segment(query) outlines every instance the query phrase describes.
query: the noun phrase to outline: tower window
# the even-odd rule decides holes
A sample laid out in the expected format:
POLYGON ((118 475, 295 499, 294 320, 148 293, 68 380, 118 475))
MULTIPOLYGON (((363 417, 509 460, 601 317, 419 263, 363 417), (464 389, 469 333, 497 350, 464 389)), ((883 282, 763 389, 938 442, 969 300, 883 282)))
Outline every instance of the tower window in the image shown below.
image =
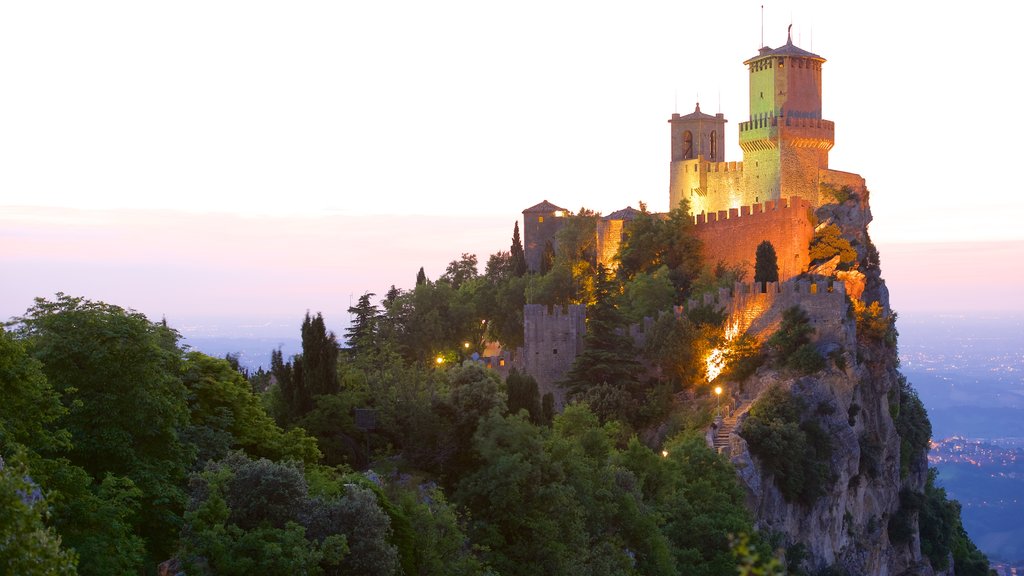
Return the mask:
POLYGON ((717 131, 712 131, 710 135, 710 154, 712 160, 717 160, 718 157, 717 152, 717 131))
POLYGON ((543 223, 544 219, 544 217, 543 216, 539 216, 538 219, 538 223, 543 223))
POLYGON ((683 139, 683 159, 689 159, 693 158, 693 137, 691 132, 688 130, 684 132, 683 139))

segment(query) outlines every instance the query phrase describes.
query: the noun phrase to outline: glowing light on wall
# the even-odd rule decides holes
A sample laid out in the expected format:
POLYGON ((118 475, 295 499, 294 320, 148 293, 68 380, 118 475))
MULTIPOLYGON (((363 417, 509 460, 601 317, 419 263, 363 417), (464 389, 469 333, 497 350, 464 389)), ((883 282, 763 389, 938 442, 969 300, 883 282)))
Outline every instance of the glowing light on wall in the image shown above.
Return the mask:
POLYGON ((712 350, 706 359, 706 373, 707 381, 710 382, 719 376, 724 369, 727 355, 731 350, 727 345, 739 334, 739 322, 736 320, 727 325, 724 336, 726 341, 723 345, 712 350))

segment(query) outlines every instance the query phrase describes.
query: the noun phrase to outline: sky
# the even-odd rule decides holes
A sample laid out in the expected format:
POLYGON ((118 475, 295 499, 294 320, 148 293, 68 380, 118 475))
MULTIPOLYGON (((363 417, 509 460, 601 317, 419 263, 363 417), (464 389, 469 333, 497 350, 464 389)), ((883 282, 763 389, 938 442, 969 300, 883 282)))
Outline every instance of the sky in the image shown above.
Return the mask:
POLYGON ((824 116, 837 126, 829 167, 864 175, 872 194, 872 237, 880 247, 896 309, 1024 309, 1011 287, 1024 281, 1024 193, 1014 173, 1018 109, 1016 40, 1023 9, 1013 3, 807 2, 471 2, 69 1, 0 3, 0 319, 23 313, 34 298, 61 291, 130 307, 178 325, 251 324, 293 318, 296 326, 308 308, 343 326, 352 296, 412 285, 419 265, 434 279, 464 251, 486 256, 508 248, 513 224, 523 209, 545 199, 572 210, 585 207, 607 213, 644 200, 654 211, 668 209, 669 115, 691 112, 698 99, 704 112, 726 114, 727 160, 742 160, 735 132, 747 115, 747 72, 742 63, 762 45, 784 45, 790 23, 794 43, 824 57, 824 116))

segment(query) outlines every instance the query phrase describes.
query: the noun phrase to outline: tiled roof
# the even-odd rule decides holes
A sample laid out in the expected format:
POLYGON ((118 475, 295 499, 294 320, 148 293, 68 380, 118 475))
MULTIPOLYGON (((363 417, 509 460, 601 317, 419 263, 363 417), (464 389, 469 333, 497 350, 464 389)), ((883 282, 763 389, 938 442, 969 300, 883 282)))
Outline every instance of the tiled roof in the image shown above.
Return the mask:
POLYGON ((559 211, 566 211, 565 209, 557 206, 545 200, 536 205, 523 210, 523 213, 549 213, 559 211))

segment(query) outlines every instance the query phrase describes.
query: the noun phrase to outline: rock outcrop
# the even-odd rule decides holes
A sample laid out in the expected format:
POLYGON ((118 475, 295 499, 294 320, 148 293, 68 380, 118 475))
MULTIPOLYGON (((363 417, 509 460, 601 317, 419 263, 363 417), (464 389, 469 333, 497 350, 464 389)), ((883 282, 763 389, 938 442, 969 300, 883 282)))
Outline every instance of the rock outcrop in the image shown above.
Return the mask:
MULTIPOLYGON (((885 576, 934 574, 927 559, 921 555, 916 516, 910 517, 912 536, 908 539, 892 538, 889 532, 890 521, 900 509, 902 489, 922 493, 927 476, 926 450, 905 456, 901 472, 901 446, 893 406, 899 406, 903 379, 898 370, 894 330, 889 337, 858 333, 855 338, 817 338, 818 342, 844 342, 840 349, 820 350, 828 355, 827 368, 810 375, 799 375, 781 368, 763 366, 742 385, 748 399, 755 399, 773 386, 787 390, 805 402, 804 420, 812 419, 831 442, 830 476, 825 492, 808 504, 787 500, 764 464, 749 450, 742 431, 748 414, 741 415, 729 443, 730 457, 748 494, 748 503, 762 532, 779 535, 790 551, 802 546, 805 567, 811 574, 833 566, 841 573, 885 576)), ((890 314, 888 296, 878 263, 878 257, 866 230, 871 217, 866 194, 843 203, 823 206, 815 213, 821 223, 837 224, 859 255, 852 271, 827 270, 832 279, 844 282, 846 295, 867 305, 877 301, 888 318, 890 314)), ((856 331, 856 317, 851 313, 843 316, 841 330, 856 331)))

